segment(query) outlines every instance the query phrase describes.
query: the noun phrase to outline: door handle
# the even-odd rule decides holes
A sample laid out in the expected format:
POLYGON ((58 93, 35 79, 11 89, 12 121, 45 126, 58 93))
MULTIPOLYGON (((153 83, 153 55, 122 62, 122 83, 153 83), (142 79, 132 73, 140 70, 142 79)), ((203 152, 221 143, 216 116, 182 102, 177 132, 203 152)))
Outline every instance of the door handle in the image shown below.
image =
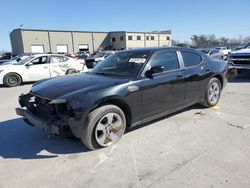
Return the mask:
POLYGON ((42 68, 47 69, 49 67, 44 67, 42 68))
POLYGON ((210 69, 205 69, 206 72, 210 72, 210 69))
POLYGON ((177 75, 177 78, 182 78, 184 76, 180 75, 177 75))

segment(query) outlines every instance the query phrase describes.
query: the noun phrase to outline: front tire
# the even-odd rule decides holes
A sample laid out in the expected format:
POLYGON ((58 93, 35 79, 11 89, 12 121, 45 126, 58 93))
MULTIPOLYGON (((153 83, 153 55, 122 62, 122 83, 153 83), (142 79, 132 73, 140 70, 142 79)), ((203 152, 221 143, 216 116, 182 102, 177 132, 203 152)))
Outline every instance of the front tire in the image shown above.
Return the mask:
POLYGON ((221 85, 220 81, 216 78, 212 78, 209 82, 207 88, 205 92, 204 101, 203 99, 202 105, 206 107, 211 107, 215 106, 218 102, 220 98, 221 92, 221 85))
POLYGON ((9 73, 5 75, 3 79, 3 82, 6 87, 13 87, 18 86, 22 83, 22 79, 18 74, 14 73, 9 73))
POLYGON ((101 148, 110 146, 119 141, 123 134, 124 134, 126 127, 126 118, 122 110, 118 107, 114 105, 104 105, 90 112, 87 118, 86 122, 84 126, 82 135, 81 139, 84 144, 90 149, 93 150, 101 148))

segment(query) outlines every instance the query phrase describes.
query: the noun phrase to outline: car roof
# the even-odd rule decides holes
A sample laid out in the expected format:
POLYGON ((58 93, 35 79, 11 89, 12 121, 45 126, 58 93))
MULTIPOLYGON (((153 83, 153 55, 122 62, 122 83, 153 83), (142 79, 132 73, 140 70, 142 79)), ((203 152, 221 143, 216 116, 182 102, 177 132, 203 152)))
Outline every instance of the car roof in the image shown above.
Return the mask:
POLYGON ((174 47, 151 47, 137 48, 129 49, 117 52, 117 53, 122 52, 136 52, 140 53, 138 52, 145 53, 151 53, 161 50, 174 50, 176 51, 183 50, 187 51, 185 50, 192 52, 196 52, 196 50, 189 48, 182 47, 178 47, 172 46, 174 47))
POLYGON ((53 56, 51 55, 60 56, 64 56, 66 55, 58 54, 33 54, 32 56, 36 57, 47 56, 53 56))

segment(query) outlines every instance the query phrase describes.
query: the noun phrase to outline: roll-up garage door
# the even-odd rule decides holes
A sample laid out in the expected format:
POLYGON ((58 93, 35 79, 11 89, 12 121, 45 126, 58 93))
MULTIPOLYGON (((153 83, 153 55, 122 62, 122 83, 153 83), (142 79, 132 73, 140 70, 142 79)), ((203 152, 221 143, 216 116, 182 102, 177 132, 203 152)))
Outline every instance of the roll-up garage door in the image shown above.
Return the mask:
POLYGON ((68 46, 66 45, 57 45, 57 53, 68 53, 68 46))
POLYGON ((34 53, 44 53, 44 46, 42 45, 31 45, 31 52, 34 53))

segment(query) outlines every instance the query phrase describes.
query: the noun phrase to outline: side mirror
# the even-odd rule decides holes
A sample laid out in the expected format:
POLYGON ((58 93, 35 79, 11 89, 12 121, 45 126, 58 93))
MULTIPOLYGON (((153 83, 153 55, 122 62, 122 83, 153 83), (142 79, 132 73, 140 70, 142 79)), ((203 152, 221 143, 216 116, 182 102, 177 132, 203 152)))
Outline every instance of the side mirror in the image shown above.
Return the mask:
POLYGON ((26 66, 32 66, 33 64, 34 63, 30 62, 25 65, 26 66))
POLYGON ((163 72, 164 68, 164 67, 160 65, 161 66, 154 66, 150 68, 150 69, 145 72, 145 76, 149 78, 151 78, 153 74, 159 73, 163 72))

